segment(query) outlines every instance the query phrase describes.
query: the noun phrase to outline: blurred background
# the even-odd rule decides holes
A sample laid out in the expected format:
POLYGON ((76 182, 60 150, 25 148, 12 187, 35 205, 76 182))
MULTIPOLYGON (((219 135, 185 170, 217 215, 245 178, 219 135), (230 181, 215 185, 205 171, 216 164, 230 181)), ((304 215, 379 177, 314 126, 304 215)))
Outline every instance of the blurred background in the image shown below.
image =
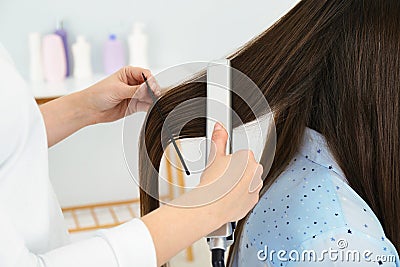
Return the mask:
POLYGON ((139 22, 144 23, 148 39, 149 65, 153 68, 162 68, 188 61, 201 60, 209 60, 221 57, 230 53, 264 30, 299 0, 255 0, 251 1, 225 0, 182 1, 178 0, 150 0, 146 1, 130 0, 97 1, 91 0, 1 0, 0 5, 0 24, 1 42, 9 50, 22 74, 27 77, 28 71, 28 65, 26 61, 28 57, 27 40, 28 33, 32 32, 49 33, 55 30, 57 20, 62 19, 69 38, 69 44, 75 42, 76 35, 84 35, 92 46, 92 60, 94 72, 101 72, 101 49, 109 34, 115 33, 121 40, 126 41, 133 23, 139 22))
MULTIPOLYGON (((155 73, 174 65, 194 61, 208 61, 226 56, 266 29, 300 0, 255 0, 251 1, 223 0, 182 1, 178 0, 149 0, 145 1, 131 0, 98 1, 90 0, 1 0, 0 5, 0 41, 10 53, 18 69, 27 81, 39 104, 41 100, 51 99, 81 89, 105 76, 104 49, 111 33, 120 42, 124 54, 123 59, 126 65, 130 63, 129 54, 132 46, 129 42, 133 25, 140 23, 143 34, 148 41, 145 45, 147 66, 155 73), (92 78, 77 82, 73 75, 59 82, 31 81, 30 71, 29 33, 38 32, 41 37, 56 31, 57 22, 63 20, 63 28, 67 35, 67 47, 70 53, 71 73, 74 64, 71 48, 78 35, 83 36, 90 47, 89 59, 92 71, 92 78)), ((91 126, 80 131, 50 149, 49 155, 50 165, 50 177, 62 207, 69 207, 130 200, 138 198, 138 188, 131 176, 137 177, 137 170, 127 170, 123 153, 122 136, 122 120, 113 123, 91 126)), ((137 144, 140 128, 143 122, 144 114, 136 114, 131 119, 131 125, 136 125, 130 135, 132 144, 137 144)), ((200 260, 209 261, 203 245, 193 251, 195 262, 190 263, 200 266, 209 265, 200 260)), ((189 266, 184 257, 172 266, 189 266)), ((136 146, 131 146, 133 156, 128 160, 137 160, 136 146)), ((66 219, 73 225, 74 218, 67 215, 66 219)))

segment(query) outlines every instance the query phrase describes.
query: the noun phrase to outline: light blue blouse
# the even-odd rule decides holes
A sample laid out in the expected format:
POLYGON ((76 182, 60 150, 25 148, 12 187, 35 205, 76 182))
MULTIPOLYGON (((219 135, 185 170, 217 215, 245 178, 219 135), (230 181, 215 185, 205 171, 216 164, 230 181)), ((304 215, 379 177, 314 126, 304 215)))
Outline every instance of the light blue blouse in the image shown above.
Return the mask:
POLYGON ((234 259, 234 266, 246 267, 269 266, 308 266, 312 265, 327 266, 400 266, 398 253, 393 245, 386 237, 379 221, 363 199, 349 186, 343 173, 332 156, 322 135, 311 129, 307 128, 305 132, 302 147, 286 169, 262 197, 250 215, 246 223, 241 236, 238 252, 234 259))

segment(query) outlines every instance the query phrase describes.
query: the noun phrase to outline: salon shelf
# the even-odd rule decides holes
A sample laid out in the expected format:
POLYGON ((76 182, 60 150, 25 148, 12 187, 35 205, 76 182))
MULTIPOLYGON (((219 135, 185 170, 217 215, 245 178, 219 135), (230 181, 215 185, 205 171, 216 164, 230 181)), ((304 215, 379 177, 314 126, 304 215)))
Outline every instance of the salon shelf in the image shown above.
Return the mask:
POLYGON ((28 85, 36 100, 38 104, 42 104, 62 96, 84 89, 102 79, 107 76, 103 74, 94 74, 91 78, 85 79, 75 79, 71 77, 65 79, 65 80, 58 82, 29 82, 28 85))

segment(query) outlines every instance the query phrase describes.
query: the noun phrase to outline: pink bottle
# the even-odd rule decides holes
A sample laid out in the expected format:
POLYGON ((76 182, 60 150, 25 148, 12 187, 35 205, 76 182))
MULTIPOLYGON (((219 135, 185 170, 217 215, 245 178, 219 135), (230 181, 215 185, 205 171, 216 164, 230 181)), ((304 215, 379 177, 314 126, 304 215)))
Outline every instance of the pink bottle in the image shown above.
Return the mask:
POLYGON ((113 73, 125 65, 125 55, 123 45, 116 37, 116 35, 112 34, 111 34, 104 47, 103 61, 105 74, 109 75, 113 73))
POLYGON ((59 35, 54 34, 50 34, 45 36, 44 35, 42 47, 43 51, 43 58, 44 76, 47 81, 52 82, 56 82, 61 81, 65 79, 67 73, 66 58, 65 51, 62 39, 59 35))

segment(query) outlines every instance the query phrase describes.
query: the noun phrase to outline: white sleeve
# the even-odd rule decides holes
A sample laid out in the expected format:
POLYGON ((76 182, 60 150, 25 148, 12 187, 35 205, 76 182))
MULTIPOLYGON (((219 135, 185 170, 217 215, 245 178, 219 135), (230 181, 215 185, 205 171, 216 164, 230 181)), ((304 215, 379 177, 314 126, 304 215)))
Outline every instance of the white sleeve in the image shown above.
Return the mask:
POLYGON ((361 266, 394 267, 400 266, 399 257, 395 248, 386 238, 379 239, 358 231, 346 230, 345 232, 341 231, 334 231, 330 234, 321 236, 315 239, 309 239, 303 242, 296 250, 300 253, 299 261, 288 261, 286 265, 288 267, 325 266, 332 267, 342 266, 355 267, 361 266), (316 253, 310 259, 310 253, 316 253), (305 254, 304 258, 301 253, 305 254))
POLYGON ((0 216, 0 266, 5 267, 73 267, 127 267, 138 266, 151 267, 156 266, 156 257, 154 245, 150 234, 144 223, 139 219, 135 219, 117 227, 106 230, 100 230, 98 236, 55 249, 50 251, 38 254, 33 253, 25 246, 24 241, 13 225, 7 217, 0 216))

